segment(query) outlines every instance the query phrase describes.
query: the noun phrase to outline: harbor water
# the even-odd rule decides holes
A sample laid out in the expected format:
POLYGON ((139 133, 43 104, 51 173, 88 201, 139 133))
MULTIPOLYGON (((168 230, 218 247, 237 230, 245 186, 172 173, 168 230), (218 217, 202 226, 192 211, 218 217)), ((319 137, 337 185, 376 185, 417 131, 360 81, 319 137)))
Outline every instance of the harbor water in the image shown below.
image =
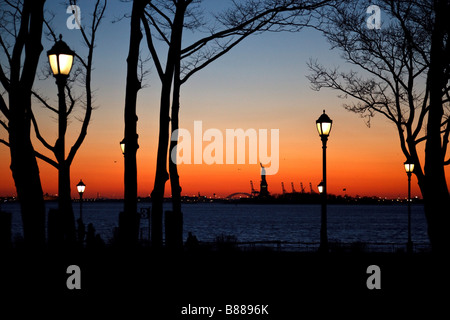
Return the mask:
MULTIPOLYGON (((320 205, 288 204, 234 204, 213 202, 215 203, 203 203, 183 204, 183 239, 186 240, 189 231, 194 234, 200 242, 212 242, 220 236, 230 237, 238 242, 281 242, 318 243, 320 239, 320 205)), ((405 244, 407 240, 407 204, 396 204, 394 205, 328 205, 328 237, 330 242, 347 244, 356 243, 405 244)), ((114 229, 118 226, 119 212, 123 210, 123 202, 117 201, 102 201, 100 202, 84 202, 82 207, 83 220, 86 225, 91 223, 106 243, 113 237, 114 229)), ((413 204, 411 210, 412 240, 415 245, 428 246, 427 228, 422 204, 413 204)), ((20 214, 20 208, 18 203, 2 203, 1 210, 12 213, 12 230, 13 240, 22 236, 22 224, 20 214)), ((147 216, 143 215, 140 224, 140 235, 142 239, 148 239, 149 229, 149 221, 147 216)), ((139 212, 146 212, 146 208, 151 208, 151 203, 145 202, 138 205, 139 212)), ((76 220, 79 216, 79 203, 74 201, 73 206, 76 220)), ((46 202, 47 211, 58 206, 56 202, 46 202)), ((165 210, 171 210, 171 204, 165 202, 165 210)))

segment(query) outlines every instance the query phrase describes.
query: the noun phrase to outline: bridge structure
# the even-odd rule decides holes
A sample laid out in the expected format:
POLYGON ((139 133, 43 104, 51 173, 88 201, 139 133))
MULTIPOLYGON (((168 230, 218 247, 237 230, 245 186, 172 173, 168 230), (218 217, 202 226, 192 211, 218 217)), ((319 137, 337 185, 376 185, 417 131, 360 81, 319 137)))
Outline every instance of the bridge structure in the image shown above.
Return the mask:
POLYGON ((236 192, 231 194, 224 198, 227 199, 242 198, 244 196, 250 198, 254 197, 253 196, 252 194, 244 192, 236 192))

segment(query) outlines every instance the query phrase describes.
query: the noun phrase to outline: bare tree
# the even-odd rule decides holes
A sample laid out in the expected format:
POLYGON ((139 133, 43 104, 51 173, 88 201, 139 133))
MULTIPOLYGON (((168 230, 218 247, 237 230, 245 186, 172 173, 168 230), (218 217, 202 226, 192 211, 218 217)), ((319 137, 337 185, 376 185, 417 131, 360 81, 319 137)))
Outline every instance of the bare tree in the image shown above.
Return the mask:
POLYGON ((169 173, 167 169, 169 148, 170 154, 176 153, 177 143, 176 139, 169 144, 169 137, 178 129, 179 123, 180 93, 181 87, 191 76, 228 52, 248 36, 265 31, 281 31, 285 30, 296 31, 310 22, 312 11, 333 1, 313 1, 279 0, 257 1, 233 2, 232 8, 213 18, 214 23, 206 22, 200 5, 201 1, 183 0, 170 2, 164 1, 151 1, 145 11, 145 17, 142 21, 145 29, 147 43, 162 84, 160 106, 160 122, 156 172, 152 200, 152 243, 159 247, 162 242, 162 227, 163 201, 165 185, 170 176, 172 193, 173 213, 177 220, 182 220, 181 209, 181 188, 176 164, 169 160, 169 173), (167 47, 166 63, 164 68, 154 44, 154 39, 162 41, 167 47), (201 36, 196 41, 183 47, 183 33, 186 29, 201 36))
MULTIPOLYGON (((75 227, 74 216, 71 201, 70 176, 70 167, 77 152, 85 138, 92 111, 92 92, 91 85, 93 52, 95 44, 95 35, 106 8, 106 1, 99 0, 95 3, 89 34, 85 31, 85 27, 80 24, 82 38, 88 50, 86 58, 82 58, 79 54, 75 54, 80 64, 79 68, 74 74, 74 78, 68 82, 73 84, 80 77, 85 92, 84 99, 77 99, 73 96, 70 84, 65 87, 69 101, 69 106, 67 110, 64 99, 60 100, 64 107, 53 108, 48 101, 32 88, 33 81, 24 88, 20 83, 27 77, 34 79, 36 74, 37 62, 29 76, 23 72, 27 71, 23 67, 21 79, 12 81, 21 88, 18 93, 19 97, 14 98, 15 92, 8 84, 8 80, 2 69, 2 83, 10 97, 9 110, 3 102, 2 113, 10 120, 8 125, 2 121, 3 127, 9 131, 9 143, 3 140, 2 142, 10 147, 12 164, 16 162, 16 149, 19 148, 19 154, 24 153, 21 149, 29 144, 30 159, 34 156, 34 161, 28 160, 35 163, 37 157, 47 162, 58 170, 58 200, 60 212, 63 216, 63 227, 66 240, 70 243, 75 242, 75 227), (58 140, 52 145, 42 136, 32 109, 32 97, 49 110, 55 112, 58 116, 58 140), (85 113, 80 132, 67 157, 65 155, 65 136, 67 128, 67 120, 77 102, 85 107, 85 113), (54 154, 56 160, 34 150, 31 141, 27 142, 30 138, 31 123, 33 124, 35 135, 42 145, 54 154), (14 107, 16 98, 21 102, 17 108, 25 108, 11 118, 11 111, 14 107), (25 103, 20 100, 28 89, 31 97, 25 103), (19 119, 24 122, 16 129, 16 116, 22 115, 19 119), (17 147, 15 141, 19 136, 22 142, 17 147)), ((25 202, 22 206, 22 213, 24 225, 24 233, 28 234, 29 225, 34 229, 40 228, 40 242, 45 241, 44 227, 45 223, 45 207, 43 201, 38 168, 28 163, 25 167, 15 170, 16 165, 11 166, 19 197, 25 202), (23 189, 30 189, 32 185, 36 187, 35 196, 21 196, 23 189), (34 223, 29 224, 27 217, 33 213, 27 213, 29 205, 31 211, 35 211, 33 218, 34 223), (19 182, 23 174, 25 174, 23 185, 19 182), (32 184, 28 183, 32 179, 39 180, 32 184), (41 202, 43 207, 41 212, 40 206, 41 202)), ((8 1, 9 6, 16 11, 3 11, 4 17, 11 17, 11 21, 6 18, 2 35, 6 34, 10 38, 16 39, 16 45, 12 55, 9 54, 10 44, 1 37, 1 43, 8 61, 13 64, 12 56, 18 55, 14 63, 19 70, 14 73, 10 71, 10 80, 20 76, 20 56, 23 50, 18 44, 25 45, 25 54, 30 55, 42 52, 41 36, 43 24, 47 27, 49 36, 56 41, 56 36, 43 14, 34 18, 33 22, 37 24, 38 19, 43 20, 39 22, 40 30, 38 43, 34 43, 23 33, 28 29, 27 25, 21 26, 24 39, 20 40, 20 35, 9 31, 14 30, 17 23, 17 16, 24 17, 24 13, 44 8, 35 8, 26 1, 22 4, 24 8, 20 8, 21 0, 14 5, 8 1), (27 50, 30 45, 34 46, 27 50)), ((78 1, 68 1, 72 5, 76 5, 78 1)), ((27 24, 27 19, 23 18, 21 22, 27 24)))
POLYGON ((132 246, 136 244, 138 239, 138 234, 139 220, 137 214, 137 168, 136 155, 138 148, 137 122, 136 105, 138 92, 142 86, 138 73, 140 52, 140 43, 143 36, 141 30, 141 19, 144 14, 144 9, 149 0, 133 0, 133 3, 130 22, 130 33, 129 50, 127 60, 127 71, 125 101, 124 114, 125 130, 124 134, 125 152, 124 156, 125 160, 124 169, 124 211, 119 219, 120 240, 123 245, 128 246, 132 246))
POLYGON ((40 55, 43 49, 41 41, 44 17, 44 0, 25 0, 21 1, 2 1, 0 8, 0 45, 2 49, 0 67, 0 81, 3 91, 0 96, 0 110, 6 120, 0 119, 0 123, 8 134, 8 141, 1 139, 2 144, 9 146, 11 158, 11 169, 21 207, 24 235, 26 243, 30 246, 42 247, 45 242, 45 208, 42 189, 36 157, 36 153, 31 142, 30 133, 32 116, 31 107, 32 90, 40 55))
POLYGON ((429 64, 428 79, 429 94, 430 98, 428 120, 426 129, 425 162, 424 166, 425 178, 423 193, 425 204, 425 212, 428 223, 428 234, 434 250, 440 253, 449 253, 450 239, 447 232, 450 227, 450 198, 446 179, 444 166, 450 164, 450 159, 446 160, 450 129, 449 117, 450 89, 449 83, 450 77, 450 22, 447 18, 450 14, 450 5, 449 1, 437 0, 432 3, 435 16, 431 36, 430 60, 429 64))
MULTIPOLYGON (((36 120, 32 112, 31 115, 34 129, 36 136, 43 146, 53 153, 56 160, 40 155, 43 160, 55 167, 58 171, 58 194, 59 214, 63 215, 63 225, 65 240, 68 244, 72 244, 76 241, 75 222, 71 197, 70 168, 77 152, 85 139, 93 108, 92 97, 92 87, 91 89, 92 80, 93 56, 97 31, 105 12, 107 0, 97 0, 94 6, 91 23, 87 31, 84 25, 79 22, 81 36, 88 52, 84 58, 80 54, 74 53, 79 65, 72 78, 65 87, 69 102, 69 106, 66 110, 66 106, 55 108, 50 105, 48 101, 35 92, 32 93, 38 101, 45 107, 58 115, 58 138, 52 146, 41 134, 36 120), (79 133, 67 156, 65 154, 65 137, 68 125, 68 120, 76 104, 81 105, 85 110, 84 115, 79 133), (75 98, 72 92, 72 85, 77 82, 81 83, 83 90, 83 97, 75 98)), ((46 23, 51 38, 56 42, 56 36, 48 23, 46 23)), ((77 0, 70 0, 69 5, 77 6, 77 0)), ((60 101, 64 104, 65 94, 60 101)))
POLYGON ((355 1, 347 2, 324 15, 328 20, 322 25, 321 29, 333 47, 340 50, 345 61, 359 68, 359 72, 352 70, 343 72, 338 68, 328 69, 315 60, 309 61, 309 67, 312 72, 308 77, 314 89, 330 88, 341 92, 340 98, 351 98, 355 102, 343 105, 346 109, 364 117, 370 126, 370 119, 379 113, 392 122, 397 130, 401 149, 406 158, 412 160, 415 164, 414 171, 425 202, 425 211, 428 223, 428 232, 433 248, 439 250, 445 243, 448 249, 448 238, 445 234, 449 224, 448 212, 442 208, 448 208, 449 196, 445 177, 444 166, 450 162, 445 160, 450 128, 448 121, 449 86, 448 88, 449 72, 448 44, 445 40, 449 35, 449 26, 444 24, 442 15, 450 13, 448 4, 444 1, 402 1, 384 0, 379 3, 385 21, 379 30, 368 28, 366 23, 368 2, 355 1), (418 152, 418 145, 425 141, 425 164, 421 163, 418 152))

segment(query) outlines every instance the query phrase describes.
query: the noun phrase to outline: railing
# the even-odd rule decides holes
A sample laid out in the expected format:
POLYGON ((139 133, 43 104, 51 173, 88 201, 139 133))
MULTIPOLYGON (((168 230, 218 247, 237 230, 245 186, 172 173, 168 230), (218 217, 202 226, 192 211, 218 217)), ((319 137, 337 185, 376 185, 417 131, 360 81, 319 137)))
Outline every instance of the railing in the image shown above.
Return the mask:
MULTIPOLYGON (((198 245, 220 250, 222 248, 236 249, 243 251, 262 251, 264 250, 290 252, 314 252, 318 251, 320 243, 318 242, 312 242, 269 240, 267 241, 234 241, 224 242, 212 241, 208 242, 200 241, 198 245)), ((329 252, 351 253, 362 252, 374 252, 387 253, 406 252, 407 248, 406 241, 405 243, 383 242, 360 242, 346 243, 338 241, 329 241, 329 252)), ((413 252, 418 253, 431 252, 431 247, 429 243, 419 243, 413 243, 413 252)), ((143 242, 149 241, 148 237, 149 231, 149 227, 140 227, 140 240, 143 242)))
MULTIPOLYGON (((265 250, 263 249, 271 250, 295 252, 313 252, 318 250, 320 243, 318 242, 303 242, 281 241, 250 241, 246 242, 236 242, 235 245, 242 250, 265 250)), ((351 243, 335 242, 329 242, 329 248, 330 252, 406 252, 407 247, 406 243, 380 242, 355 242, 351 243)), ((427 243, 413 243, 413 252, 419 253, 422 252, 427 252, 431 251, 431 246, 427 243)))
MULTIPOLYGON (((202 242, 201 240, 198 245, 208 247, 219 250, 223 248, 236 249, 244 251, 269 250, 288 252, 314 252, 318 251, 320 242, 283 241, 279 240, 257 241, 245 241, 241 242, 237 241, 235 237, 231 237, 230 239, 222 241, 202 242)), ((346 243, 338 241, 330 240, 328 244, 330 252, 376 252, 385 253, 406 252, 407 248, 406 243, 382 242, 358 242, 346 243)), ((150 216, 151 208, 140 208, 140 214, 141 222, 147 220, 146 226, 141 226, 139 230, 139 238, 140 242, 149 244, 150 238, 150 216)), ((421 242, 413 242, 413 252, 418 253, 431 251, 431 247, 429 243, 421 242)))

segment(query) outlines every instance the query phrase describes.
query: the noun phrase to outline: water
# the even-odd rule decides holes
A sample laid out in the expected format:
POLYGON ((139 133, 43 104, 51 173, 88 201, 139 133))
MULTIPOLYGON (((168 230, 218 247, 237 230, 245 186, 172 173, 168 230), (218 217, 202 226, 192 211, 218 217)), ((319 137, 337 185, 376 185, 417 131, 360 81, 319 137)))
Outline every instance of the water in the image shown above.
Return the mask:
MULTIPOLYGON (((200 241, 214 241, 218 235, 234 235, 239 242, 256 241, 320 242, 320 205, 276 204, 267 205, 212 203, 183 204, 183 238, 186 239, 188 231, 194 233, 200 241)), ((339 241, 345 243, 363 242, 394 243, 404 244, 407 240, 407 205, 328 205, 328 236, 330 241, 339 241)), ((83 202, 83 219, 86 224, 92 223, 99 234, 107 241, 112 237, 114 229, 118 224, 119 211, 123 211, 123 202, 83 202)), ((426 230, 426 222, 422 205, 412 205, 412 241, 416 244, 429 244, 426 230)), ((19 207, 19 203, 6 203, 1 205, 1 210, 13 213, 12 224, 13 236, 22 235, 22 226, 19 207)), ((141 219, 142 236, 148 238, 148 219, 141 219)), ((79 216, 79 203, 74 203, 73 208, 77 219, 79 216)), ((138 203, 138 209, 150 207, 152 203, 138 203)), ((57 207, 57 203, 47 202, 47 210, 57 207)), ((170 210, 170 203, 165 203, 165 210, 170 210)))

